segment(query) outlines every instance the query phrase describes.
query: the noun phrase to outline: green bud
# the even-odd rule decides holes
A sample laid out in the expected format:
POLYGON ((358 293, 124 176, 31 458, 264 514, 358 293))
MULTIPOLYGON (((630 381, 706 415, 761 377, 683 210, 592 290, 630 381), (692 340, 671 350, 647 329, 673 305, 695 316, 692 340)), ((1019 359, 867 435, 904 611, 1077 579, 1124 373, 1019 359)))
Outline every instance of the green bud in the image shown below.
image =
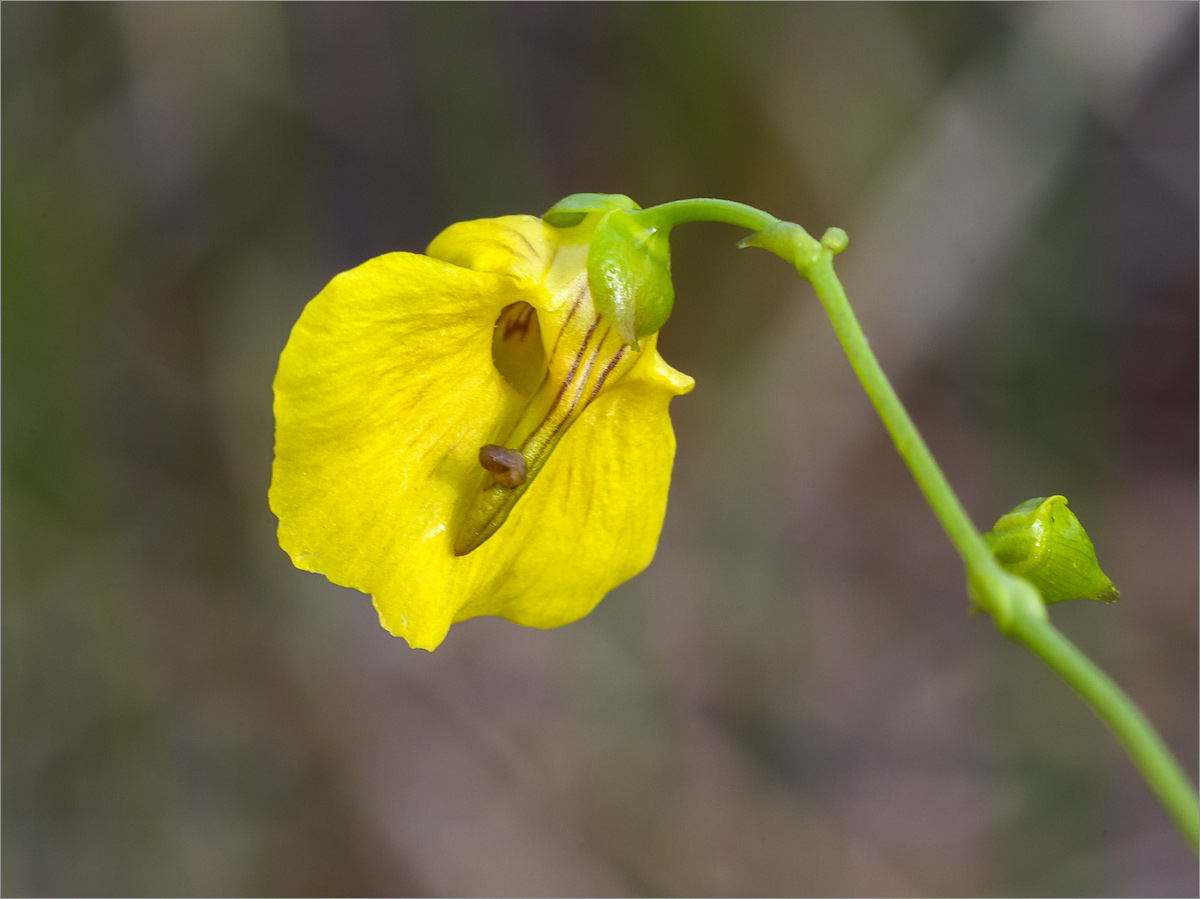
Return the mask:
POLYGON ((633 211, 640 208, 634 201, 625 195, 615 194, 580 193, 570 195, 553 205, 542 217, 545 222, 553 227, 562 228, 569 228, 580 224, 589 213, 617 210, 633 211))
POLYGON ((637 212, 615 209, 603 217, 595 228, 587 258, 588 278, 596 308, 624 341, 636 350, 640 339, 656 333, 667 320, 672 310, 674 295, 670 272, 669 247, 669 228, 661 228, 637 212))
POLYGON ((1076 516, 1068 509, 1066 497, 1056 496, 1029 499, 1001 518, 990 532, 983 535, 1000 565, 1010 573, 1026 578, 1036 586, 1047 604, 1083 598, 1109 602, 1119 598, 1119 592, 1099 566, 1093 545, 1076 516))
POLYGON ((848 247, 849 239, 847 234, 843 229, 836 227, 830 227, 826 231, 821 240, 821 245, 835 255, 841 253, 848 247))

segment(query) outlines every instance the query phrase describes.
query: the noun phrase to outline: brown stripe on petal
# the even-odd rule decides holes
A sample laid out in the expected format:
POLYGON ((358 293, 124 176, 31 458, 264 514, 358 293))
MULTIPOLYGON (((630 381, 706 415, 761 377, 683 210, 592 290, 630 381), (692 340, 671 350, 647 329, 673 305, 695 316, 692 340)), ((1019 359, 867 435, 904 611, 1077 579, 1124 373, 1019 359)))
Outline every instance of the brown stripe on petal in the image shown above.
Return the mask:
MULTIPOLYGON (((578 389, 567 411, 556 425, 550 437, 547 441, 547 445, 553 444, 558 434, 569 421, 577 406, 586 386, 587 381, 603 346, 603 342, 611 329, 607 327, 605 331, 597 345, 588 363, 587 369, 580 380, 578 389)), ((588 402, 593 398, 589 397, 588 402)))
POLYGON ((544 259, 543 253, 536 248, 524 233, 514 228, 512 232, 522 240, 528 249, 531 256, 540 260, 544 259))
POLYGON ((623 344, 598 377, 588 401, 590 403, 598 394, 608 377, 621 360, 628 346, 623 344))
POLYGON ((556 355, 559 344, 571 321, 582 302, 585 296, 589 295, 589 289, 585 278, 556 338, 550 354, 552 358, 556 355))
POLYGON ((578 351, 574 357, 568 374, 559 387, 556 395, 549 409, 537 426, 531 431, 530 436, 521 445, 522 451, 528 446, 530 441, 538 434, 557 409, 570 384, 574 379, 583 356, 599 323, 598 318, 592 325, 578 351))

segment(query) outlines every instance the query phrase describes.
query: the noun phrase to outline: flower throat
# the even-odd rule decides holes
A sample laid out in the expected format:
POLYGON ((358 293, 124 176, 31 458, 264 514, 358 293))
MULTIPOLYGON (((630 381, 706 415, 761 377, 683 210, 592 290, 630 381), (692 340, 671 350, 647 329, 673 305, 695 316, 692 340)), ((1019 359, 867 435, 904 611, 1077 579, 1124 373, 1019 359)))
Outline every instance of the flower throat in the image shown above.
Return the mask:
POLYGON ((493 359, 499 372, 514 389, 528 399, 510 425, 499 433, 499 440, 480 448, 480 479, 455 538, 454 551, 459 557, 474 551, 496 533, 551 456, 558 443, 601 391, 613 385, 631 368, 638 354, 625 344, 613 328, 595 310, 585 272, 575 280, 564 317, 548 353, 544 350, 537 310, 523 301, 503 308, 493 333, 493 359))

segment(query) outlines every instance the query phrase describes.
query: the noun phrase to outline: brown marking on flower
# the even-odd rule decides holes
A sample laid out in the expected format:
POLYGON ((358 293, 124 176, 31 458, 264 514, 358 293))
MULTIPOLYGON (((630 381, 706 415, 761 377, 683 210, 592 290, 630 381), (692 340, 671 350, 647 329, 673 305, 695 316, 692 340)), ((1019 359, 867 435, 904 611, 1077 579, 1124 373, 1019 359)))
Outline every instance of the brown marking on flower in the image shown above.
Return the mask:
POLYGON ((517 487, 525 482, 527 475, 527 464, 525 458, 516 450, 488 443, 479 450, 479 459, 481 466, 491 474, 494 481, 501 486, 509 489, 517 487))
POLYGON ((536 319, 536 311, 530 304, 519 302, 508 307, 504 310, 499 323, 503 326, 502 335, 503 339, 510 339, 514 337, 523 339, 529 332, 532 325, 536 319))

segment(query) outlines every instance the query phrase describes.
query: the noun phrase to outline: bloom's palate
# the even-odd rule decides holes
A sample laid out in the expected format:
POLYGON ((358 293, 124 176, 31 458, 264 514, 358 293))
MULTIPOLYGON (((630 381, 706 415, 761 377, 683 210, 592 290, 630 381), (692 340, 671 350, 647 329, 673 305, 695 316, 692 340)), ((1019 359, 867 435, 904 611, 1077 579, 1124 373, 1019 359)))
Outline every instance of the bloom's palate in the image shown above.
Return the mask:
POLYGON ((669 367, 655 350, 655 334, 627 343, 594 305, 587 275, 587 253, 601 213, 592 212, 570 227, 554 227, 535 217, 514 216, 454 224, 435 239, 423 255, 392 252, 338 276, 306 307, 284 348, 275 382, 276 447, 269 504, 279 519, 278 540, 296 566, 371 594, 383 626, 415 647, 434 649, 452 624, 479 615, 496 615, 539 628, 563 625, 587 614, 607 591, 641 571, 652 559, 664 516, 675 443, 667 411, 670 399, 691 389, 693 380, 669 367))

